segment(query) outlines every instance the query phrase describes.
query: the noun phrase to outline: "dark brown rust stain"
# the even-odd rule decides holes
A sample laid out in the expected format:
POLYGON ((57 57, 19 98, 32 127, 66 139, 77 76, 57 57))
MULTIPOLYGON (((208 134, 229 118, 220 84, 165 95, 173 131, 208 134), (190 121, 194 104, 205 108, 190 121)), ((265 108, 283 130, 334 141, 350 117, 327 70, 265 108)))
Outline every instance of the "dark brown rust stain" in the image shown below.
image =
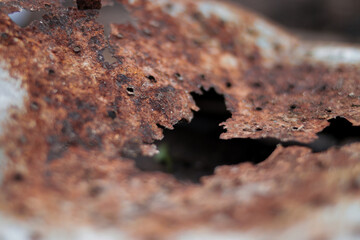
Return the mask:
POLYGON ((1 1, 0 20, 0 57, 8 64, 11 75, 20 77, 29 94, 24 113, 14 113, 1 140, 2 147, 10 162, 1 189, 0 206, 5 211, 27 217, 46 212, 42 217, 54 221, 66 219, 73 215, 59 209, 59 203, 71 202, 83 218, 92 222, 119 225, 134 233, 158 236, 180 229, 202 225, 217 226, 212 220, 217 214, 225 214, 229 220, 228 228, 251 227, 261 224, 274 224, 295 218, 289 209, 294 206, 305 206, 310 210, 324 204, 329 204, 344 194, 358 194, 359 188, 354 188, 353 179, 358 172, 359 144, 314 155, 306 148, 278 148, 268 160, 257 166, 248 164, 219 168, 214 176, 205 178, 200 186, 187 185, 176 181, 168 175, 159 173, 144 173, 135 168, 130 159, 141 153, 156 139, 162 139, 162 130, 158 125, 169 128, 182 119, 190 120, 196 107, 190 93, 214 87, 218 93, 224 94, 227 106, 233 115, 225 124, 227 131, 222 138, 251 137, 274 137, 284 141, 291 140, 310 142, 316 138, 316 134, 328 125, 327 119, 343 116, 355 125, 360 125, 359 99, 354 96, 360 96, 359 69, 345 66, 340 72, 321 65, 307 65, 293 66, 286 62, 266 69, 263 64, 266 60, 257 46, 244 40, 244 34, 255 35, 246 28, 254 23, 255 16, 239 10, 238 14, 244 15, 245 23, 238 26, 213 16, 206 20, 197 10, 193 1, 182 1, 186 11, 176 18, 165 13, 161 7, 149 1, 121 2, 138 24, 112 24, 109 40, 104 35, 104 28, 96 22, 99 12, 93 9, 81 11, 74 8, 62 8, 57 1, 39 1, 1 1), (42 10, 46 3, 47 11, 41 22, 33 22, 30 27, 20 28, 6 15, 21 6, 27 9, 42 10), (247 183, 266 184, 267 180, 273 182, 270 197, 255 196, 252 202, 238 200, 235 193, 247 183), (116 66, 107 66, 98 55, 107 47, 111 47, 115 58, 119 60, 116 66), (348 188, 335 185, 333 176, 344 179, 345 185, 351 182, 348 188), (234 68, 220 62, 230 57, 238 61, 234 68), (104 184, 100 198, 91 197, 100 193, 90 188, 104 184), (125 215, 120 214, 128 202, 134 211, 125 215), (330 175, 326 170, 329 165, 340 169, 330 175), (14 181, 19 168, 23 171, 21 181, 14 181), (189 22, 182 14, 197 18, 189 22), (159 208, 158 200, 162 202, 167 208, 159 208), (37 199, 33 205, 28 199, 37 199), (317 181, 322 184, 308 184, 317 181))

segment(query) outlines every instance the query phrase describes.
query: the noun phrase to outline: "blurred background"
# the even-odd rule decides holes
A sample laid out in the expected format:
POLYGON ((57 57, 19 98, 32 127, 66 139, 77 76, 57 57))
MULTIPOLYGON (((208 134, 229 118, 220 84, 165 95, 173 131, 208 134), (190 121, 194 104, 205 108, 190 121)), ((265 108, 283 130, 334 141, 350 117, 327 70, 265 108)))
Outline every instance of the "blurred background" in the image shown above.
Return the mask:
POLYGON ((360 43, 360 0, 231 0, 245 7, 261 14, 285 27, 290 31, 307 39, 338 41, 353 43, 360 43))
MULTIPOLYGON (((318 40, 337 41, 352 43, 360 43, 360 0, 218 0, 221 1, 231 1, 239 4, 246 8, 258 13, 277 23, 296 35, 306 39, 318 40)), ((18 13, 10 14, 10 17, 22 27, 26 27, 33 19, 40 19, 44 13, 41 11, 32 13, 28 11, 23 11, 18 13)), ((75 0, 62 0, 64 6, 70 7, 75 6, 75 0)), ((107 14, 103 16, 107 22, 113 21, 114 14, 111 15, 107 14)), ((109 10, 114 12, 119 11, 119 9, 109 8, 109 10)))

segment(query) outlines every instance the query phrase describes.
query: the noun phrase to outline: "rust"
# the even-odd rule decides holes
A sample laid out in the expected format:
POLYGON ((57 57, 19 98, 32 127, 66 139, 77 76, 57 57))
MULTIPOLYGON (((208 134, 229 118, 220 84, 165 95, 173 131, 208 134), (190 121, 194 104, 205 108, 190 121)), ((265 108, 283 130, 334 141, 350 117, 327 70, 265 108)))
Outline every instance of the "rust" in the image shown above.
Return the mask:
MULTIPOLYGON (((225 97, 226 106, 233 116, 222 124, 226 130, 220 138, 275 138, 281 141, 296 141, 306 144, 315 140, 319 132, 329 125, 328 120, 341 115, 355 126, 360 125, 360 86, 359 69, 356 64, 334 64, 318 61, 312 53, 317 49, 303 43, 255 15, 226 3, 207 1, 119 1, 135 21, 110 24, 110 36, 105 36, 103 26, 97 22, 100 1, 77 1, 79 9, 64 7, 57 1, 45 0, 40 1, 2 0, 0 12, 0 44, 1 68, 20 81, 27 94, 23 110, 13 109, 1 137, 1 148, 8 162, 1 187, 0 207, 2 212, 27 219, 40 218, 46 222, 60 226, 62 222, 72 221, 74 215, 79 222, 118 227, 135 236, 157 239, 188 229, 205 226, 216 229, 244 230, 259 226, 283 229, 325 206, 329 206, 345 197, 355 199, 359 193, 357 178, 360 174, 359 158, 360 144, 355 144, 314 154, 306 147, 278 147, 266 161, 257 165, 245 164, 218 167, 214 176, 205 177, 199 185, 180 182, 167 174, 142 172, 134 166, 133 159, 141 154, 150 155, 155 152, 152 143, 163 138, 163 127, 170 129, 183 118, 191 122, 193 111, 199 111, 190 93, 213 88, 225 97), (33 21, 29 26, 22 28, 11 20, 7 14, 19 11, 19 7, 33 11, 47 9, 42 19, 33 21), (116 61, 110 63, 106 61, 103 52, 108 47, 116 61), (222 225, 216 221, 220 214, 227 221, 222 225), (256 186, 254 191, 248 190, 247 186, 256 186)), ((112 1, 104 1, 103 5, 112 5, 112 1)))

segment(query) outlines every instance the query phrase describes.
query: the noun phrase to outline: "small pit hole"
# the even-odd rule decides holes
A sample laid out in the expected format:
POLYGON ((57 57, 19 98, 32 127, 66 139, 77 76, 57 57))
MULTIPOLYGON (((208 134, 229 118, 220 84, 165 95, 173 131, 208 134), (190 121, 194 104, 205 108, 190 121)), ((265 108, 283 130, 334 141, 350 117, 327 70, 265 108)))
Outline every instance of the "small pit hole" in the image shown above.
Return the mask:
POLYGON ((152 33, 150 29, 146 28, 144 30, 143 28, 143 33, 147 36, 152 36, 152 33))
POLYGON ((152 83, 156 83, 157 81, 154 76, 150 75, 147 76, 147 77, 152 83))
POLYGON ((116 117, 116 112, 111 110, 110 109, 107 113, 108 117, 112 119, 115 119, 116 117))
POLYGON ((262 83, 258 82, 255 82, 251 85, 255 88, 261 88, 262 87, 262 83))
POLYGON ((92 186, 89 190, 89 196, 94 198, 99 196, 104 190, 101 186, 92 186))
POLYGON ((1 35, 1 39, 6 40, 10 38, 9 34, 8 34, 4 32, 2 33, 1 33, 0 37, 1 35))
POLYGON ((39 104, 37 102, 33 101, 32 103, 31 101, 30 108, 32 111, 38 111, 39 109, 39 104))
POLYGON ((176 42, 176 40, 177 40, 175 35, 169 34, 168 33, 167 38, 168 40, 172 42, 176 42))
POLYGON ((16 172, 12 177, 13 181, 18 182, 20 182, 24 181, 25 178, 24 177, 22 173, 16 172))
POLYGON ((295 87, 295 85, 293 84, 289 84, 288 87, 289 90, 293 90, 295 87))
POLYGON ((119 39, 123 39, 124 37, 124 35, 120 33, 118 33, 114 36, 119 39))
POLYGON ((48 74, 51 75, 55 74, 55 70, 52 69, 48 69, 48 74))
POLYGON ((78 53, 77 54, 81 52, 81 47, 80 46, 77 46, 73 47, 73 49, 74 53, 78 53))
POLYGON ((183 79, 183 78, 180 73, 175 73, 174 75, 177 80, 182 81, 183 79))
POLYGON ((126 90, 128 95, 134 95, 135 93, 135 91, 133 87, 127 87, 126 90))
POLYGON ((77 4, 77 8, 80 10, 95 9, 101 9, 101 0, 90 0, 92 1, 84 0, 76 0, 77 4))
POLYGON ((289 109, 291 110, 295 110, 298 106, 294 104, 293 104, 291 105, 290 105, 289 109))

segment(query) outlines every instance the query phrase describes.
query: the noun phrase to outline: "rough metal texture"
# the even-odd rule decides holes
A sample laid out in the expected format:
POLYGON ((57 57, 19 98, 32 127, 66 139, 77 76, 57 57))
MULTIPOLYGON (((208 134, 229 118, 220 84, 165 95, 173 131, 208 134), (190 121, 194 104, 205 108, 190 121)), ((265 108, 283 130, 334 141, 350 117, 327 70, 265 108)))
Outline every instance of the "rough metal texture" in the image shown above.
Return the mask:
POLYGON ((306 143, 314 140, 318 132, 328 125, 327 120, 340 115, 356 125, 360 124, 360 106, 359 49, 328 46, 324 54, 323 46, 304 44, 259 17, 231 5, 213 1, 120 1, 132 17, 126 24, 112 24, 109 38, 104 37, 104 27, 96 22, 100 11, 62 7, 58 1, 4 1, 0 1, 0 55, 4 70, 21 82, 27 93, 23 109, 12 109, 1 139, 1 148, 7 163, 1 188, 0 207, 5 214, 37 221, 30 228, 32 233, 47 237, 48 231, 38 227, 44 222, 58 229, 65 229, 66 222, 82 224, 90 223, 92 227, 111 226, 133 236, 158 239, 165 236, 183 237, 176 233, 190 229, 203 228, 219 231, 230 230, 239 233, 259 227, 264 233, 272 228, 275 238, 287 228, 326 206, 355 199, 359 195, 360 145, 356 144, 314 155, 309 149, 297 147, 279 148, 264 162, 255 166, 248 164, 218 168, 214 176, 204 178, 200 186, 179 182, 168 175, 160 173, 145 173, 135 168, 132 159, 141 154, 150 155, 156 152, 153 141, 163 137, 160 125, 171 129, 181 119, 191 120, 193 111, 198 109, 189 93, 212 87, 225 96, 227 107, 233 116, 223 124, 227 131, 221 138, 276 138, 283 141, 293 140, 306 143), (41 21, 35 21, 25 28, 20 28, 6 15, 21 8, 36 10, 47 9, 41 21), (103 53, 107 50, 111 52, 116 61, 112 63, 107 62, 103 53))

